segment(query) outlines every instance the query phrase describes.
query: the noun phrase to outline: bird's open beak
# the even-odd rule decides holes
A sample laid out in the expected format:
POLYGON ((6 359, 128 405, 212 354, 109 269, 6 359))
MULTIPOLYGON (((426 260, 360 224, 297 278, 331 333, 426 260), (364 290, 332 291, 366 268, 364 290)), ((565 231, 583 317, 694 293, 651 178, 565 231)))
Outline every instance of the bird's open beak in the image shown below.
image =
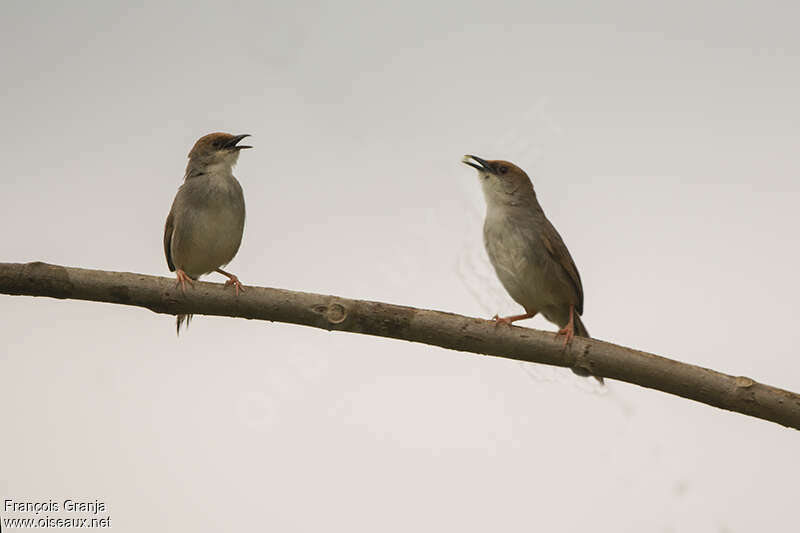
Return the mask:
POLYGON ((462 157, 462 162, 474 168, 479 171, 490 171, 490 166, 487 161, 477 156, 468 154, 462 157))
POLYGON ((243 134, 237 135, 232 137, 230 141, 226 143, 225 148, 238 150, 252 148, 252 146, 244 145, 237 145, 241 140, 245 138, 250 136, 250 134, 243 134))

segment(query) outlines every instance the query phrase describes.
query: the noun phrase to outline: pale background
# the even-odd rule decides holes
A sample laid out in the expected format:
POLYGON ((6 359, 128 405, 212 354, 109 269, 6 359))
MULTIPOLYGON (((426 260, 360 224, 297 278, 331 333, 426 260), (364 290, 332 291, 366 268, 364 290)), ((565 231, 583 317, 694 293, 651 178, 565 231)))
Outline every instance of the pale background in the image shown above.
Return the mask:
MULTIPOLYGON (((200 135, 219 130, 253 135, 236 171, 245 191, 249 214, 242 248, 229 268, 245 283, 365 298, 481 316, 518 310, 493 279, 479 239, 483 202, 474 171, 458 162, 464 153, 511 160, 528 170, 548 215, 564 237, 582 273, 586 294, 585 323, 600 338, 800 391, 797 317, 800 213, 800 43, 797 2, 538 2, 531 4, 402 2, 392 6, 340 1, 281 5, 230 1, 132 5, 110 2, 5 2, 0 20, 2 67, 2 262, 43 262, 170 276, 162 253, 162 228, 191 146, 200 135)), ((799 434, 794 430, 623 383, 610 382, 606 392, 564 370, 480 357, 403 342, 254 321, 200 317, 177 339, 172 318, 141 309, 93 303, 1 296, 0 305, 1 498, 28 501, 71 498, 106 501, 116 531, 487 531, 732 532, 796 530, 799 434)), ((539 318, 529 326, 554 329, 539 318)))

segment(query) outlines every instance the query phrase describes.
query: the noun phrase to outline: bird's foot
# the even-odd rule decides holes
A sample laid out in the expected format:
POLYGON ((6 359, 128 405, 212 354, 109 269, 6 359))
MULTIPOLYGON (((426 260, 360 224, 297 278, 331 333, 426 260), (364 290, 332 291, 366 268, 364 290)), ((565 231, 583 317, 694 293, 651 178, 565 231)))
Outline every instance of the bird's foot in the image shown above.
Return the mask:
POLYGON ((565 335, 564 343, 563 344, 563 348, 566 349, 567 345, 570 344, 575 334, 574 319, 574 307, 570 305, 570 311, 569 320, 567 324, 557 332, 556 337, 560 335, 565 335))
POLYGON ((236 296, 238 296, 239 292, 245 292, 244 288, 236 276, 232 277, 232 278, 225 282, 226 287, 230 286, 234 286, 236 296))
POLYGON ((501 317, 497 314, 496 314, 490 319, 494 322, 495 326, 497 326, 501 324, 509 324, 509 326, 512 322, 509 317, 501 317))
POLYGON ((190 277, 181 269, 177 269, 176 272, 177 279, 176 283, 176 287, 180 285, 183 293, 186 289, 186 283, 188 282, 190 286, 194 286, 194 280, 190 277))
POLYGON ((574 336, 574 327, 571 321, 568 325, 561 329, 556 333, 556 337, 563 335, 565 336, 563 345, 564 349, 572 340, 574 336))
POLYGON ((244 288, 240 282, 237 276, 224 271, 220 269, 215 270, 229 278, 225 283, 225 287, 232 286, 235 288, 235 293, 237 297, 240 291, 245 292, 244 288))
POLYGON ((520 320, 534 317, 538 313, 534 312, 535 313, 529 313, 505 317, 501 317, 496 313, 492 318, 492 320, 495 324, 495 326, 502 324, 506 324, 510 325, 514 322, 520 320))

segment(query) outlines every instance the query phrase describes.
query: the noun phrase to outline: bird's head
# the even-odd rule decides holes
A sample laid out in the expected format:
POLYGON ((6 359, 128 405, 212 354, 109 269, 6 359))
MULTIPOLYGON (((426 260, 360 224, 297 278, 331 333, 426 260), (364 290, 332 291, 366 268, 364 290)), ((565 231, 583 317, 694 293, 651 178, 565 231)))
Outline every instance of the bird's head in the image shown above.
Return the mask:
POLYGON ((208 134, 198 139, 188 155, 189 161, 187 168, 187 176, 214 172, 218 171, 229 172, 238 160, 240 150, 253 147, 237 144, 250 134, 235 135, 218 132, 208 134))
POLYGON ((536 196, 530 179, 525 171, 512 163, 502 160, 486 160, 474 155, 466 155, 462 158, 462 162, 476 169, 483 189, 487 204, 492 205, 525 205, 531 203, 536 203, 536 196))

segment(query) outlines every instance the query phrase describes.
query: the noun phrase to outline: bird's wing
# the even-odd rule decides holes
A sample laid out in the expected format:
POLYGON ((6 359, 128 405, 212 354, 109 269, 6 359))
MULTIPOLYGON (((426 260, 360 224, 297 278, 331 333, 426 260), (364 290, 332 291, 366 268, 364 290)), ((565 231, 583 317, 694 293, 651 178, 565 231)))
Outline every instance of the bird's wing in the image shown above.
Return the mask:
POLYGON ((546 224, 541 236, 544 246, 550 256, 564 271, 567 275, 576 291, 577 301, 575 308, 578 314, 582 314, 583 308, 583 291, 580 276, 577 268, 567 248, 559 234, 549 221, 545 219, 546 224))
POLYGON ((171 256, 171 243, 174 226, 174 218, 173 211, 172 208, 166 220, 164 232, 164 249, 165 255, 169 269, 172 272, 176 270, 171 256))

